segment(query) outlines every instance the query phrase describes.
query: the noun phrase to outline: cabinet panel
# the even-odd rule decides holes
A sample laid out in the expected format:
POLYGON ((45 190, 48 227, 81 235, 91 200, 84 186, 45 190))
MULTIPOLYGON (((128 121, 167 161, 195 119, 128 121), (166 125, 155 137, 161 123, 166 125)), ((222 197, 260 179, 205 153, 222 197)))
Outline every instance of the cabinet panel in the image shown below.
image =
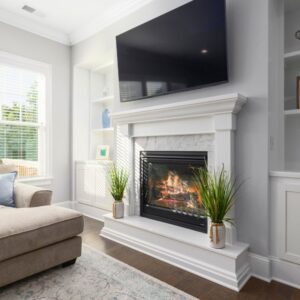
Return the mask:
POLYGON ((110 210, 112 209, 113 198, 110 194, 110 190, 107 178, 107 175, 109 171, 109 167, 107 166, 101 166, 96 169, 95 176, 95 190, 96 194, 95 205, 96 206, 103 209, 110 210))
POLYGON ((79 203, 88 204, 92 204, 95 200, 95 170, 94 168, 78 165, 76 171, 76 199, 79 203))
POLYGON ((294 262, 296 260, 300 264, 300 242, 299 238, 300 220, 300 192, 292 192, 290 191, 286 193, 286 251, 286 255, 293 258, 294 262))
POLYGON ((76 164, 76 201, 80 203, 110 211, 111 211, 112 207, 113 200, 110 194, 107 179, 107 175, 111 164, 108 163, 103 165, 93 164, 76 164))

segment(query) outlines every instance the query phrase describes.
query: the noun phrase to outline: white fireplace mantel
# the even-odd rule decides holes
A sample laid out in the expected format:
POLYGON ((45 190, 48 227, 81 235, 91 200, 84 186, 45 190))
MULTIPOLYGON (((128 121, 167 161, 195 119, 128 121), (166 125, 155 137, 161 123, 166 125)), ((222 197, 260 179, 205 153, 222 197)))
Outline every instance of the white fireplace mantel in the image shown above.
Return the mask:
POLYGON ((164 120, 168 120, 192 118, 202 117, 223 114, 237 114, 246 102, 246 97, 243 96, 237 93, 229 94, 210 97, 162 105, 158 105, 139 109, 135 109, 121 112, 113 113, 112 118, 114 123, 119 125, 124 124, 130 124, 150 122, 155 122, 164 120))
MULTIPOLYGON (((236 93, 198 99, 125 111, 112 114, 113 123, 116 128, 116 160, 117 164, 127 168, 132 176, 128 194, 125 204, 127 214, 125 218, 120 221, 107 216, 105 218, 105 225, 101 232, 103 236, 161 259, 234 289, 239 290, 250 276, 249 265, 247 259, 247 251, 248 245, 237 242, 235 229, 231 226, 227 227, 226 234, 227 251, 212 251, 206 245, 207 235, 199 232, 192 232, 188 229, 182 229, 176 226, 140 217, 137 210, 137 204, 139 207, 137 182, 138 166, 136 159, 135 150, 136 141, 142 138, 163 139, 167 137, 177 141, 181 135, 190 139, 190 136, 213 135, 213 158, 207 163, 216 169, 223 165, 227 171, 234 172, 234 140, 236 128, 236 116, 246 102, 246 97, 236 93), (182 235, 191 240, 173 238, 175 234, 182 231, 182 235), (225 253, 235 253, 228 262, 225 253), (193 239, 202 240, 201 244, 193 245, 193 239), (186 253, 187 248, 191 256, 187 258, 186 253), (211 259, 211 263, 207 262, 211 259)), ((234 217, 234 208, 231 212, 231 216, 234 217)), ((187 147, 184 143, 180 147, 187 147)))

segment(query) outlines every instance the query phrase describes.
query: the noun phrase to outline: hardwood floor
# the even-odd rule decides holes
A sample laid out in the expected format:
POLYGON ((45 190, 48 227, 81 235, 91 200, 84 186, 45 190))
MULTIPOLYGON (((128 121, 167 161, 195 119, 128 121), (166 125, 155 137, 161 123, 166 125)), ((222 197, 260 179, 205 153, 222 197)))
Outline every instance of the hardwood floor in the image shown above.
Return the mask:
POLYGON ((119 244, 106 239, 99 236, 99 232, 103 226, 102 222, 89 218, 85 217, 85 228, 82 236, 83 242, 93 247, 150 275, 202 300, 219 300, 223 299, 230 300, 263 300, 267 299, 278 300, 300 300, 300 290, 293 288, 277 282, 267 283, 252 277, 242 290, 238 293, 228 289, 188 272, 168 264, 119 244))

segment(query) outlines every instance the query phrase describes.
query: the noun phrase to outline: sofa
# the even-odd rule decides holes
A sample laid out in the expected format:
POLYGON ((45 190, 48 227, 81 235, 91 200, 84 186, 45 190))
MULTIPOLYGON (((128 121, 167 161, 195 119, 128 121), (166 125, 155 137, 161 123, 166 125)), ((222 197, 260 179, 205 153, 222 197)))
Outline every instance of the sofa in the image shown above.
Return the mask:
MULTIPOLYGON (((65 267, 74 263, 81 254, 82 241, 79 235, 83 230, 84 223, 82 214, 73 210, 56 206, 51 206, 52 191, 16 182, 14 188, 14 192, 15 208, 0 206, 0 287, 1 287, 29 276, 59 265, 65 267)), ((14 171, 14 167, 10 166, 0 165, 0 174, 14 171)))

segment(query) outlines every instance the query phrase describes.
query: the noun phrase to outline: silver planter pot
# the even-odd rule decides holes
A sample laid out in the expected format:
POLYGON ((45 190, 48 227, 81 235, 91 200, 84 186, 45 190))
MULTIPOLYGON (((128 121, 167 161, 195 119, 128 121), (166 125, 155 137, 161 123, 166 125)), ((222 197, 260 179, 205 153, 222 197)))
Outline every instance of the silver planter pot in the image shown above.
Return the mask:
POLYGON ((124 203, 123 201, 119 202, 121 201, 115 201, 113 204, 113 217, 117 219, 125 217, 124 216, 124 203))

